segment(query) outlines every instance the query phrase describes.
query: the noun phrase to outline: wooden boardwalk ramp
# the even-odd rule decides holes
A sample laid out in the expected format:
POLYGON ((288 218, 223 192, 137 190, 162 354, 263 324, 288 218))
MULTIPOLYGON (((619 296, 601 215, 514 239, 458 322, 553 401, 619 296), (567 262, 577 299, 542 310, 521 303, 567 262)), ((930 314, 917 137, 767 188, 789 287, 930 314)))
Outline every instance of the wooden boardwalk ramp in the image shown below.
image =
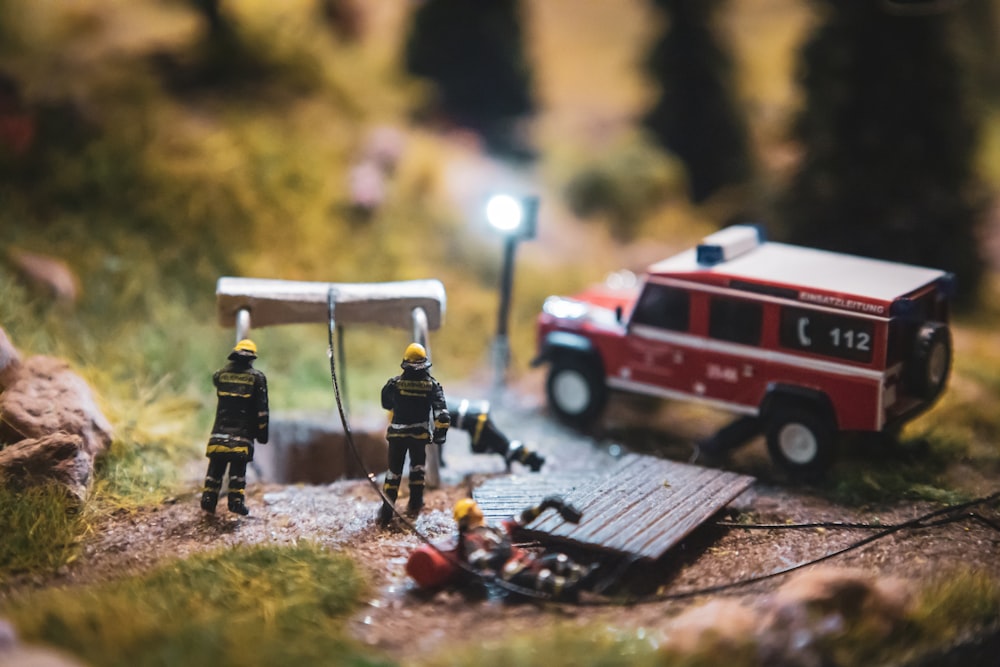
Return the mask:
POLYGON ((488 521, 495 524, 538 502, 547 495, 558 494, 583 512, 583 517, 579 524, 568 523, 552 510, 548 511, 523 528, 525 537, 547 543, 560 542, 580 547, 623 554, 632 558, 656 560, 751 486, 755 478, 739 474, 630 453, 620 459, 611 470, 601 474, 580 474, 511 476, 489 480, 472 492, 488 521))

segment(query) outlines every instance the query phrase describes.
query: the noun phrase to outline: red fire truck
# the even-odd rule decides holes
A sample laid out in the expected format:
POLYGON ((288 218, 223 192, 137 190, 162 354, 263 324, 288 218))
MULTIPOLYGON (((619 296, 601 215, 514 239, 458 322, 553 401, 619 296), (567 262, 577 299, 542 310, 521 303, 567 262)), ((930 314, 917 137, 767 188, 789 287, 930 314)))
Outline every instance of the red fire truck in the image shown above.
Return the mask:
POLYGON ((546 393, 550 407, 563 421, 583 426, 600 416, 610 389, 673 399, 694 400, 754 418, 765 433, 771 458, 794 474, 810 475, 823 471, 832 460, 839 431, 889 432, 928 408, 944 389, 951 367, 952 346, 948 323, 953 277, 948 272, 765 241, 760 227, 739 224, 709 235, 697 247, 650 266, 643 280, 631 287, 598 286, 571 298, 549 297, 538 320, 539 354, 534 364, 550 363, 546 393))

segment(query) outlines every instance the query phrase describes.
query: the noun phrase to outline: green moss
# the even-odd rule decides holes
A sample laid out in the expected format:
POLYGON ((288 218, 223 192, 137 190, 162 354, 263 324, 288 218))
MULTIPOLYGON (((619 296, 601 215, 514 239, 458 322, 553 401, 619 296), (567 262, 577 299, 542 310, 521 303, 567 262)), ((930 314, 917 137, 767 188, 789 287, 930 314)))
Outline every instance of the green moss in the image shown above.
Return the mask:
POLYGON ((962 569, 934 581, 923 590, 909 615, 909 620, 912 625, 910 631, 926 642, 944 643, 954 639, 957 633, 985 628, 998 622, 1000 618, 1000 582, 995 575, 980 571, 962 569))
POLYGON ((293 547, 243 546, 169 563, 147 574, 83 588, 50 590, 26 595, 11 602, 2 613, 13 622, 25 641, 59 646, 91 664, 111 665, 306 665, 372 665, 389 663, 376 657, 366 657, 367 652, 344 636, 344 620, 366 588, 351 560, 315 545, 303 543, 293 547))
POLYGON ((530 667, 655 667, 707 667, 724 664, 734 667, 748 667, 759 664, 753 637, 736 643, 720 640, 719 636, 709 632, 704 635, 698 646, 682 652, 671 647, 669 643, 659 646, 663 636, 656 630, 651 632, 644 629, 620 630, 610 626, 590 625, 583 628, 566 624, 556 624, 517 638, 507 636, 494 640, 483 640, 467 646, 452 647, 420 663, 423 667, 456 667, 464 665, 478 665, 482 667, 504 667, 511 665, 530 667))
POLYGON ((61 488, 54 486, 36 486, 21 490, 15 490, 0 484, 0 573, 0 585, 10 574, 26 572, 38 573, 52 571, 76 558, 80 540, 86 529, 86 521, 61 488))
POLYGON ((900 624, 887 636, 881 633, 872 633, 868 625, 861 623, 849 628, 828 647, 830 654, 836 656, 835 664, 932 664, 927 657, 946 651, 956 643, 989 633, 996 633, 1000 616, 1000 579, 988 572, 966 569, 944 571, 923 587, 909 606, 900 624))
POLYGON ((664 664, 653 643, 643 630, 624 632, 608 627, 593 626, 583 629, 564 624, 558 624, 518 637, 506 636, 494 639, 483 638, 466 646, 453 647, 421 662, 424 667, 456 667, 475 664, 481 667, 506 667, 510 665, 525 667, 608 667, 620 665, 647 667, 664 664))
POLYGON ((971 497, 968 492, 954 488, 944 475, 948 462, 947 448, 941 441, 932 446, 922 439, 899 444, 875 443, 870 446, 885 449, 854 452, 849 459, 840 463, 821 487, 822 492, 834 502, 854 506, 872 503, 897 501, 903 499, 920 500, 950 504, 967 500, 971 497))

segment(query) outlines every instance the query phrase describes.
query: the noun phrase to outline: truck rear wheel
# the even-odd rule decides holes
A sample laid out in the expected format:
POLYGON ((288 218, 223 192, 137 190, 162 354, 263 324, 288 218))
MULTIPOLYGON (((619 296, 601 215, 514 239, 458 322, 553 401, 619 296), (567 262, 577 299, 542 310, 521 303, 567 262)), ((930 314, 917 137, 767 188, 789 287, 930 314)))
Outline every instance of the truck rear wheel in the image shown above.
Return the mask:
POLYGON ((789 402, 776 405, 767 419, 766 437, 769 452, 772 460, 796 478, 811 479, 822 475, 832 463, 834 456, 835 430, 829 419, 822 411, 799 402, 789 402))
POLYGON ((573 426, 580 427, 588 425, 598 418, 606 401, 607 391, 598 361, 579 354, 564 354, 556 357, 551 364, 546 385, 548 404, 561 420, 573 426))

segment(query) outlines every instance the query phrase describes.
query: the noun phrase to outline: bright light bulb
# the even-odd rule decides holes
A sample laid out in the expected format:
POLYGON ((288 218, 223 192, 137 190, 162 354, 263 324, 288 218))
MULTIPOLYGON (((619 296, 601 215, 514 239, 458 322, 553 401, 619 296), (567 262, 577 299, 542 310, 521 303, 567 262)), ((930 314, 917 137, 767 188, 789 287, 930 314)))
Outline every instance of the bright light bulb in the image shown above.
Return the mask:
POLYGON ((509 195, 495 195, 488 201, 486 209, 487 218, 491 225, 501 231, 512 232, 520 226, 524 218, 524 210, 520 201, 509 195))

